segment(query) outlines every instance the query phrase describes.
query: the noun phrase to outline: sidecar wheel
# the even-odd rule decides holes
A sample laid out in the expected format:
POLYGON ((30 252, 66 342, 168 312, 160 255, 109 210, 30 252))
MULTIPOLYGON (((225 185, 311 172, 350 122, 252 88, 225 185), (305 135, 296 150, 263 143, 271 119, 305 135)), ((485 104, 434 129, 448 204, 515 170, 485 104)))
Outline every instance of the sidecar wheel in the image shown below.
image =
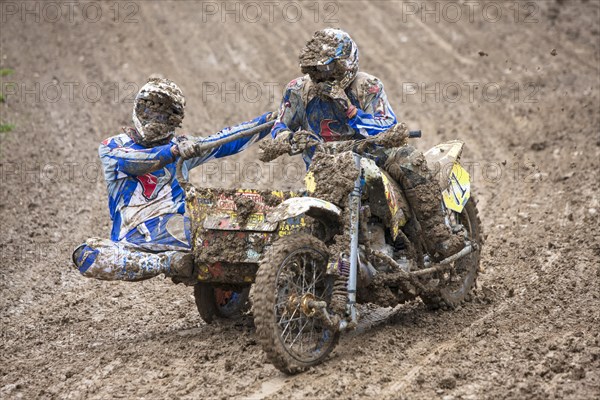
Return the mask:
POLYGON ((253 309, 257 335, 268 360, 283 372, 292 374, 302 371, 323 361, 335 347, 339 339, 339 331, 334 331, 323 324, 319 318, 302 306, 302 300, 307 298, 330 303, 333 287, 333 277, 326 275, 328 256, 327 248, 321 241, 307 234, 298 234, 283 237, 275 242, 267 251, 259 268, 253 290, 253 309))
POLYGON ((479 270, 480 262, 481 247, 483 244, 483 237, 481 223, 476 205, 476 200, 472 197, 467 203, 460 214, 454 212, 454 216, 460 224, 464 226, 471 241, 475 242, 480 246, 479 250, 473 252, 455 262, 453 273, 444 276, 440 276, 438 286, 432 295, 427 296, 423 295, 421 297, 424 303, 431 309, 435 309, 445 306, 452 308, 456 307, 464 301, 469 300, 471 291, 475 285, 479 270))
POLYGON ((207 324, 211 324, 215 318, 230 319, 234 319, 240 316, 249 310, 249 294, 250 288, 245 288, 240 291, 226 290, 220 288, 216 288, 206 283, 197 283, 194 287, 194 294, 196 306, 201 317, 207 324))

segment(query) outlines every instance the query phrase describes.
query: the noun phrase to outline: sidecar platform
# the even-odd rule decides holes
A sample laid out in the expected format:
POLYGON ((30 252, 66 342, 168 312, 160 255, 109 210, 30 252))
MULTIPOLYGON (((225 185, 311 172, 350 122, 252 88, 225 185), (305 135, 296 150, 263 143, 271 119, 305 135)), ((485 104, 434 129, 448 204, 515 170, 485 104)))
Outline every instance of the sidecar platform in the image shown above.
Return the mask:
POLYGON ((198 272, 197 278, 199 282, 213 283, 227 285, 247 285, 253 282, 264 249, 279 237, 306 227, 306 222, 303 215, 280 222, 268 222, 265 217, 266 213, 288 198, 301 196, 305 193, 277 191, 262 191, 250 189, 231 189, 194 188, 186 194, 186 212, 191 221, 192 249, 198 272))

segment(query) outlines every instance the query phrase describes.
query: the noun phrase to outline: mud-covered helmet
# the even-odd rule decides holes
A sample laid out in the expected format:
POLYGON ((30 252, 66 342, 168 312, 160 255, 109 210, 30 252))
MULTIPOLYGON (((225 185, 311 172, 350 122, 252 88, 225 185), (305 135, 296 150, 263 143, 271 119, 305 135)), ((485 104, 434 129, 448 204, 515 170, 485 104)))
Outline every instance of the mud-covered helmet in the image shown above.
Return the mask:
POLYGON ((313 81, 336 81, 342 88, 346 88, 355 78, 359 67, 359 59, 357 46, 348 33, 339 29, 327 28, 315 32, 313 36, 302 50, 299 57, 300 65, 302 72, 309 75, 313 81))
POLYGON ((174 83, 168 79, 160 78, 150 78, 147 83, 143 86, 135 97, 133 111, 133 122, 137 132, 139 142, 145 146, 161 144, 171 139, 174 134, 175 128, 180 127, 184 117, 185 99, 181 89, 174 83))

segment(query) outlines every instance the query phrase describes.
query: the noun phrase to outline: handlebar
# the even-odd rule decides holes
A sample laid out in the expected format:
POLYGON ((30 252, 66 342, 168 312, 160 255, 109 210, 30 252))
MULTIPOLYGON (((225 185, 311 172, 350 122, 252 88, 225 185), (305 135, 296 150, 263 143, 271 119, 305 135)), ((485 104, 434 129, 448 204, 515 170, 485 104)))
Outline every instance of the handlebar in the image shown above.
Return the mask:
POLYGON ((260 159, 265 162, 271 161, 284 154, 293 155, 300 154, 308 148, 312 147, 316 148, 316 151, 330 154, 333 153, 338 153, 350 150, 359 153, 367 153, 373 150, 377 147, 391 148, 405 145, 407 139, 418 138, 422 136, 421 130, 409 131, 401 125, 394 125, 384 133, 355 140, 324 142, 321 137, 311 132, 303 131, 299 131, 293 134, 303 133, 304 134, 309 133, 311 137, 317 136, 314 141, 306 140, 302 141, 302 145, 298 146, 292 141, 288 144, 283 141, 272 148, 266 143, 261 143, 261 148, 265 145, 269 147, 268 155, 264 159, 261 155, 260 159))
MULTIPOLYGON (((212 141, 201 141, 198 147, 198 151, 200 154, 205 151, 209 150, 242 138, 252 136, 266 129, 271 128, 275 124, 275 120, 269 121, 249 129, 230 136, 212 141)), ((189 182, 183 175, 182 168, 184 159, 180 157, 179 158, 176 165, 176 177, 185 192, 189 186, 189 182)), ((340 142, 331 142, 330 145, 336 147, 340 144, 350 145, 351 148, 358 144, 365 144, 376 141, 379 137, 373 136, 366 139, 358 141, 340 142)), ((422 135, 421 130, 416 130, 414 131, 409 131, 407 137, 410 138, 420 138, 422 135)), ((323 146, 325 143, 321 143, 323 146)))

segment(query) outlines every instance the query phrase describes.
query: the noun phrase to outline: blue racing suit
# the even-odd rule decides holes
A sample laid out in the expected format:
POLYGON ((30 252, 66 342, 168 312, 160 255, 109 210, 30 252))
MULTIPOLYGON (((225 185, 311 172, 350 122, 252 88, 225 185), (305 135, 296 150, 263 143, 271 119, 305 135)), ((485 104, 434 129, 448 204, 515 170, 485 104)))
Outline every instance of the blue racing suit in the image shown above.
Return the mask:
MULTIPOLYGON (((155 276, 161 273, 169 274, 171 258, 176 251, 186 251, 190 249, 190 225, 185 213, 184 192, 176 178, 176 157, 171 154, 171 147, 179 143, 180 137, 174 137, 169 144, 148 148, 134 142, 129 135, 124 133, 104 140, 99 147, 99 155, 103 166, 108 192, 108 203, 110 215, 113 222, 110 240, 94 238, 89 239, 75 250, 72 259, 83 276, 109 280, 139 280, 155 276)), ((182 174, 187 178, 191 169, 211 159, 237 154, 268 134, 270 130, 266 130, 251 137, 244 138, 219 146, 206 155, 183 161, 182 174)), ((265 114, 250 121, 231 127, 225 128, 216 134, 204 139, 205 142, 217 140, 254 127, 265 122, 270 113, 265 114)))
MULTIPOLYGON (((353 118, 348 118, 346 111, 331 99, 319 97, 315 85, 308 75, 291 81, 288 85, 281 104, 277 121, 272 130, 272 137, 276 137, 278 133, 287 130, 294 132, 305 130, 313 132, 325 141, 353 140, 375 135, 387 131, 398 122, 388 101, 381 80, 363 72, 358 72, 355 78, 345 90, 348 100, 357 110, 353 118)), ((436 179, 432 175, 422 154, 413 147, 408 145, 392 148, 382 148, 375 161, 404 189, 404 193, 424 232, 428 232, 425 238, 427 250, 437 261, 456 253, 464 246, 464 241, 457 235, 453 235, 446 225, 440 207, 442 202, 441 189, 436 179), (414 189, 419 186, 419 193, 414 189)), ((314 154, 314 147, 304 151, 303 158, 308 169, 314 154)))
MULTIPOLYGON (((356 115, 349 119, 343 110, 331 100, 322 98, 316 95, 315 86, 308 75, 293 80, 288 84, 281 103, 278 118, 272 130, 272 135, 274 139, 280 131, 287 130, 294 132, 300 130, 307 130, 319 135, 325 141, 347 140, 376 135, 389 129, 397 123, 396 117, 389 103, 381 81, 377 78, 364 72, 358 72, 356 77, 345 91, 350 101, 357 109, 356 115)), ((304 162, 309 165, 315 149, 309 149, 303 153, 304 162)))

